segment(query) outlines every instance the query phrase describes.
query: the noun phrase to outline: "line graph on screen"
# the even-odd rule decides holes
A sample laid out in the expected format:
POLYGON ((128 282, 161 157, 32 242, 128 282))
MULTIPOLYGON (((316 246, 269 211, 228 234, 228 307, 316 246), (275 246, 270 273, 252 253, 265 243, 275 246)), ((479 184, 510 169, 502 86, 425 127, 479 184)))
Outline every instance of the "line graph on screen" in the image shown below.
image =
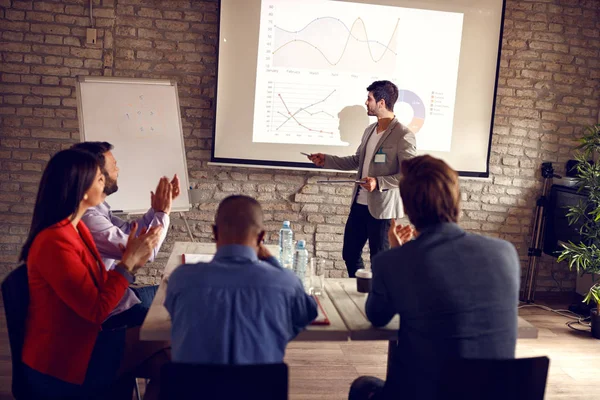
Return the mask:
POLYGON ((330 137, 338 134, 338 120, 335 108, 337 97, 337 91, 335 87, 323 85, 308 85, 295 83, 277 82, 271 82, 269 90, 270 98, 270 108, 267 112, 267 132, 274 137, 302 137, 306 139, 313 137, 330 137))
POLYGON ((393 73, 396 67, 397 45, 397 33, 400 22, 398 17, 390 35, 379 39, 370 37, 366 24, 362 18, 358 17, 349 26, 339 18, 328 16, 313 19, 300 29, 294 30, 275 24, 273 28, 274 35, 273 46, 273 67, 283 67, 317 69, 334 71, 339 70, 380 74, 384 75, 393 73))

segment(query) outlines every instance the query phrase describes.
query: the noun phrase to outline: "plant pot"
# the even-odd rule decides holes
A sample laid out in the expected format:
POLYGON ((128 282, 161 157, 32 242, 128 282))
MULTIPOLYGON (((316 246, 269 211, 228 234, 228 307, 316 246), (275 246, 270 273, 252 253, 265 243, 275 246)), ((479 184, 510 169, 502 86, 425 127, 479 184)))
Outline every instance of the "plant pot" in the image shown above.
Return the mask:
POLYGON ((600 339, 600 315, 597 308, 590 309, 591 327, 592 336, 597 339, 600 339))

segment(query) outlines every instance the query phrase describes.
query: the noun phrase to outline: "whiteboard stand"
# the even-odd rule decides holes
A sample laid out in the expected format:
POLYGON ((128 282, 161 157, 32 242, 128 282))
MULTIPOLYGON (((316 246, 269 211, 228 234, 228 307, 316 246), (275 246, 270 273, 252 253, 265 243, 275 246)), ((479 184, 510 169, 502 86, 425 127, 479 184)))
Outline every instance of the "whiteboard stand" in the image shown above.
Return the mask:
POLYGON ((192 232, 190 228, 187 220, 183 212, 179 212, 180 217, 184 220, 185 225, 187 229, 187 231, 192 242, 196 242, 195 238, 193 236, 192 232))
MULTIPOLYGON (((193 189, 192 189, 191 185, 189 190, 188 188, 188 193, 189 201, 190 205, 199 204, 202 200, 202 190, 200 189, 193 189)), ((188 232, 190 238, 192 242, 196 242, 184 213, 180 212, 179 214, 182 219, 183 219, 188 232)))
MULTIPOLYGON (((112 209, 125 213, 145 213, 150 205, 150 191, 154 191, 160 177, 178 175, 183 189, 189 187, 188 173, 178 95, 177 82, 172 80, 107 77, 79 76, 77 82, 78 115, 81 141, 93 141, 108 142, 114 145, 113 153, 120 169, 119 178, 119 190, 107 199, 112 209)), ((189 211, 190 205, 188 196, 180 196, 173 202, 172 211, 189 211)))

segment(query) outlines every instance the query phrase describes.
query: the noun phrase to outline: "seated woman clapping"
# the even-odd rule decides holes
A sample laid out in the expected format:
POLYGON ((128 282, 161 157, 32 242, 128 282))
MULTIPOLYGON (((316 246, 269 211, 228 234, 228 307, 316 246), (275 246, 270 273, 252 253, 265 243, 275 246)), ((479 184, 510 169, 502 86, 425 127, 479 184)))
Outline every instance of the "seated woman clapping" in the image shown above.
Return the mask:
POLYGON ((98 205, 102 200, 105 179, 93 156, 76 150, 63 150, 54 155, 48 163, 41 179, 29 234, 19 258, 27 263, 30 297, 22 357, 29 388, 35 398, 55 399, 85 397, 106 390, 117 378, 126 345, 124 331, 103 331, 100 326, 121 298, 136 272, 148 259, 163 227, 157 227, 137 235, 131 234, 120 263, 114 271, 106 271, 88 229, 80 220, 86 209, 98 205))

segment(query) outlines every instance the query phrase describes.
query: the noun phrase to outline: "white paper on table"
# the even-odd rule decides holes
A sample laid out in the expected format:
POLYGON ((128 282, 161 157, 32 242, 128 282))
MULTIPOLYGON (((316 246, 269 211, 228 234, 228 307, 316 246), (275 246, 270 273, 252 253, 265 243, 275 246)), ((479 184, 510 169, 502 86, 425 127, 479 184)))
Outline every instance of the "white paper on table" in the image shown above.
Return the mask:
POLYGON ((211 261, 214 257, 214 254, 182 254, 182 263, 185 264, 195 264, 201 262, 207 263, 211 261))

